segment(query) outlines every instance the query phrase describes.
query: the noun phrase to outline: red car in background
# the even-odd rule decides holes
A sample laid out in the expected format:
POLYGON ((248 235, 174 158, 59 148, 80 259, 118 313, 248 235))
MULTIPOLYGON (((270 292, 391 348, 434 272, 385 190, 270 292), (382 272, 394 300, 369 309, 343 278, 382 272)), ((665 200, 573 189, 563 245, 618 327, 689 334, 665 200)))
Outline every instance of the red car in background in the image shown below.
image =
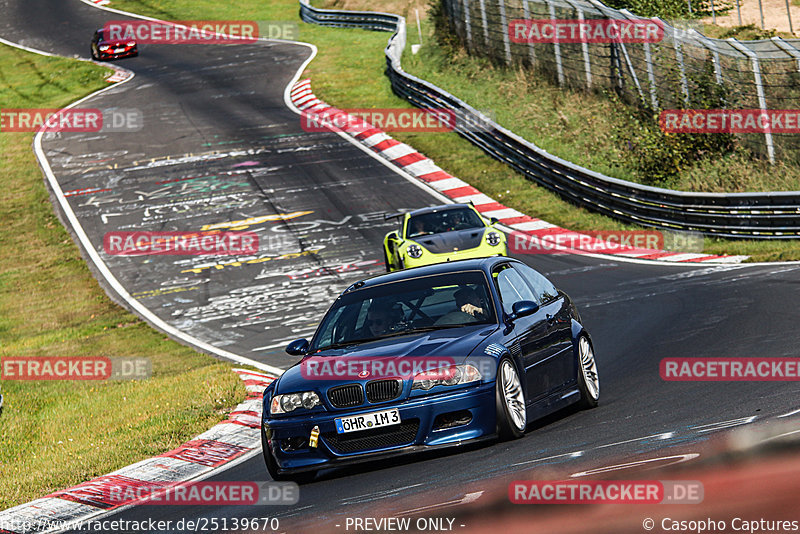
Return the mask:
POLYGON ((109 40, 105 38, 103 29, 99 29, 94 34, 91 44, 91 58, 97 60, 115 59, 127 57, 134 57, 138 55, 138 50, 136 41, 132 40, 109 40))

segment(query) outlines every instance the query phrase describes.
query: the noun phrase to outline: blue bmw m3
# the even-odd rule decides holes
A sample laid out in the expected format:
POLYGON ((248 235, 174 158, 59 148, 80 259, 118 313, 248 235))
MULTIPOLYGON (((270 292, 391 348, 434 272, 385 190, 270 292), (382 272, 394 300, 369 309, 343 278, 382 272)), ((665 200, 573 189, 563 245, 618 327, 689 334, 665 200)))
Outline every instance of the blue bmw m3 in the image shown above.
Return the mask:
POLYGON ((599 383, 592 342, 571 299, 537 271, 516 259, 496 257, 465 260, 409 269, 360 281, 347 288, 327 311, 311 340, 299 339, 287 345, 286 352, 303 358, 265 389, 263 400, 262 443, 267 470, 275 480, 309 481, 321 469, 487 439, 511 439, 521 437, 530 422, 576 402, 589 409, 599 402, 599 383))

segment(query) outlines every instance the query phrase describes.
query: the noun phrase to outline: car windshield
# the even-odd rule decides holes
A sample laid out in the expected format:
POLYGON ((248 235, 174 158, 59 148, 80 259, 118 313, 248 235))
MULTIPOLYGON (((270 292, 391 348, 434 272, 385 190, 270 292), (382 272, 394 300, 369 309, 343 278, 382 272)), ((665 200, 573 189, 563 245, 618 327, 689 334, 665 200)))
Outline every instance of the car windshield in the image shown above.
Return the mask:
POLYGON ((424 235, 477 228, 481 228, 485 226, 483 220, 476 212, 468 208, 461 208, 438 211, 411 216, 408 221, 407 232, 407 237, 411 238, 424 235))
POLYGON ((465 272, 426 276, 378 285, 345 293, 336 301, 319 326, 310 348, 311 353, 328 348, 335 348, 390 337, 461 326, 496 323, 496 317, 485 275, 480 271, 465 272))

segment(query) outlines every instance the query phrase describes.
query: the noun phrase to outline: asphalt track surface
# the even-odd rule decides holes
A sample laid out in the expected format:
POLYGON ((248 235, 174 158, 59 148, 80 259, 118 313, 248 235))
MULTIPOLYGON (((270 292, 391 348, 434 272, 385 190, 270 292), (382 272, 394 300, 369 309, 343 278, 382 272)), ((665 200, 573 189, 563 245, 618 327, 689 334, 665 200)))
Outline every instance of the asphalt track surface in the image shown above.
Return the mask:
MULTIPOLYGON (((312 51, 306 45, 272 42, 243 45, 141 45, 139 57, 117 62, 137 74, 134 79, 85 102, 81 107, 140 109, 144 126, 139 132, 51 134, 42 145, 63 192, 78 191, 67 198, 101 257, 130 294, 165 322, 219 348, 284 369, 296 361, 280 349, 289 340, 309 334, 334 296, 352 281, 383 271, 379 244, 391 225, 382 220, 383 213, 438 204, 439 200, 338 135, 304 132, 298 116, 284 104, 284 89, 312 51), (104 254, 103 235, 111 230, 199 230, 206 225, 239 221, 260 236, 263 254, 237 262, 180 256, 121 257, 104 254), (265 221, 264 216, 310 211, 285 222, 265 221)), ((573 297, 594 340, 601 380, 601 407, 588 412, 569 410, 532 426, 524 439, 322 473, 316 483, 302 486, 300 502, 293 507, 137 507, 117 512, 109 518, 142 519, 281 517, 281 530, 298 534, 325 524, 343 526, 343 517, 393 515, 423 507, 422 513, 446 511, 455 503, 477 499, 486 488, 513 479, 539 477, 543 471, 552 479, 612 463, 690 453, 718 430, 773 418, 798 408, 798 385, 791 382, 709 383, 666 383, 659 378, 658 362, 664 357, 796 357, 800 266, 645 265, 590 257, 537 255, 519 258, 540 270, 573 297)), ((87 57, 92 32, 108 21, 124 18, 73 0, 0 0, 0 38, 61 55, 87 57)), ((212 480, 269 480, 262 459, 256 455, 218 474, 212 480)))

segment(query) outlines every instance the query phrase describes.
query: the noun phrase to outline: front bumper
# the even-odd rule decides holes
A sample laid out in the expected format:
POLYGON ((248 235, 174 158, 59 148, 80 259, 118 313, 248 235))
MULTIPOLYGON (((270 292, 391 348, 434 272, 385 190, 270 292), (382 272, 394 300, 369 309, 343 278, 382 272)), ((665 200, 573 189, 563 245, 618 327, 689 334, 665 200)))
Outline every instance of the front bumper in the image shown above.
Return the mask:
POLYGON ((456 251, 438 254, 427 251, 423 252, 422 256, 416 259, 404 254, 402 262, 405 268, 410 268, 467 259, 471 259, 498 256, 508 256, 507 243, 504 242, 496 246, 482 245, 478 247, 461 251, 456 251))
POLYGON ((341 466, 391 456, 457 445, 493 437, 496 431, 495 388, 494 381, 446 393, 408 399, 399 403, 383 403, 355 409, 316 413, 312 416, 268 419, 263 422, 266 437, 265 444, 269 447, 281 473, 292 473, 341 466), (343 434, 336 434, 335 418, 384 410, 398 408, 402 424, 377 429, 343 434), (291 438, 309 437, 314 426, 319 426, 320 435, 317 448, 307 446, 291 451, 285 451, 281 444, 291 438), (433 430, 438 416, 466 412, 472 417, 467 424, 433 430), (391 432, 394 438, 390 443, 387 437, 391 432), (415 432, 412 425, 418 422, 415 432))

